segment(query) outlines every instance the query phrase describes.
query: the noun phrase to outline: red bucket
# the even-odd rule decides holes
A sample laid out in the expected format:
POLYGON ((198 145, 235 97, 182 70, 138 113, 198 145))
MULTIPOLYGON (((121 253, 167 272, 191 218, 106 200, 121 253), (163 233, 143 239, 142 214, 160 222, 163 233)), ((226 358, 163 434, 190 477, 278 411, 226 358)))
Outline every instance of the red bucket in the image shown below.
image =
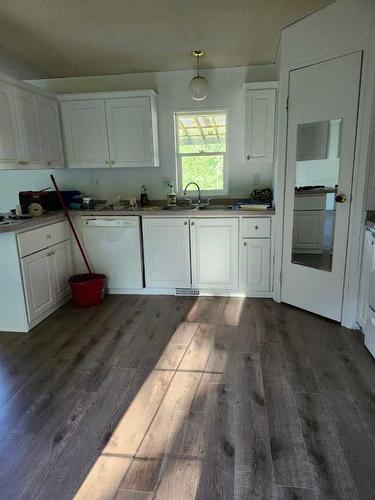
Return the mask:
POLYGON ((79 274, 71 276, 69 280, 70 286, 71 287, 73 304, 77 307, 87 307, 99 304, 101 303, 104 297, 106 282, 106 276, 102 274, 95 274, 79 274))

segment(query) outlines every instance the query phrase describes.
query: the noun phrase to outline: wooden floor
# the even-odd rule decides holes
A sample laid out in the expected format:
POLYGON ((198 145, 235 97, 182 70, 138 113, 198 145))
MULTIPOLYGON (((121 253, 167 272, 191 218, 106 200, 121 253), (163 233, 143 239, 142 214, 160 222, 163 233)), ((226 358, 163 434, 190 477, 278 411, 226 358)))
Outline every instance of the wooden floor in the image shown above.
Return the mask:
POLYGON ((0 334, 0 499, 71 499, 78 492, 78 499, 180 500, 259 499, 373 499, 375 490, 375 363, 363 345, 361 335, 341 328, 337 324, 285 305, 262 299, 110 296, 101 306, 81 311, 68 304, 28 334, 0 334))

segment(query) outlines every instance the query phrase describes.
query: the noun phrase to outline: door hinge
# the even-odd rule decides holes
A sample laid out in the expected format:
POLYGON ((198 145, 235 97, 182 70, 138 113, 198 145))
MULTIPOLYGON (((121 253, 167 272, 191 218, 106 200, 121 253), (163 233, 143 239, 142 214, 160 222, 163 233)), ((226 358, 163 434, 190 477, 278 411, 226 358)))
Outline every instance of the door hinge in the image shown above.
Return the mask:
POLYGON ((288 112, 289 108, 289 95, 286 100, 286 109, 288 112))

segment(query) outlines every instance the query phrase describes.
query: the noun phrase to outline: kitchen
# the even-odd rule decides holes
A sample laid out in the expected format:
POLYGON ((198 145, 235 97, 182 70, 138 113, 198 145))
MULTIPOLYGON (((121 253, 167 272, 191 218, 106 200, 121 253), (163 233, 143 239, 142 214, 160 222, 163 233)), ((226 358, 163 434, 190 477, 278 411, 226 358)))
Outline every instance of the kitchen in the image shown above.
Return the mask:
MULTIPOLYGON (((77 49, 76 58, 52 61, 47 47, 42 50, 48 75, 20 64, 17 72, 5 63, 0 78, 0 214, 0 283, 0 353, 4 361, 4 395, 1 420, 11 435, 0 451, 3 459, 18 442, 21 431, 35 443, 40 466, 27 465, 27 446, 5 465, 0 484, 8 498, 26 498, 30 488, 40 498, 268 498, 321 494, 323 498, 367 498, 373 487, 373 390, 375 353, 373 215, 375 209, 373 119, 373 97, 375 37, 370 25, 375 13, 372 2, 323 2, 303 15, 287 1, 290 17, 276 32, 266 65, 227 49, 232 59, 220 59, 206 38, 197 37, 201 50, 194 46, 177 57, 168 48, 157 63, 147 42, 130 64, 118 67, 117 58, 87 57, 77 49), (104 302, 87 308, 76 308, 71 298, 70 278, 88 271, 73 233, 52 188, 51 174, 56 180, 91 271, 106 275, 104 302), (329 426, 318 437, 303 427, 307 417, 329 426), (314 458, 316 441, 331 472, 326 478, 314 458), (334 464, 331 450, 340 450, 344 458, 340 466, 334 464), (348 28, 346 40, 336 28, 335 18, 348 28), (25 364, 25 374, 12 375, 18 361, 25 364), (54 390, 60 408, 44 401, 54 390), (9 481, 18 481, 18 492, 10 494, 9 481), (265 454, 264 470, 258 470, 259 454, 265 454), (58 468, 68 468, 65 476, 57 481, 58 468), (31 470, 21 482, 22 464, 31 470), (61 424, 61 445, 56 433, 61 424), (214 418, 220 408, 222 420, 214 418), (277 405, 287 405, 284 414, 277 405)), ((25 18, 17 7, 12 15, 25 18)), ((52 15, 47 8, 40 18, 52 15)))

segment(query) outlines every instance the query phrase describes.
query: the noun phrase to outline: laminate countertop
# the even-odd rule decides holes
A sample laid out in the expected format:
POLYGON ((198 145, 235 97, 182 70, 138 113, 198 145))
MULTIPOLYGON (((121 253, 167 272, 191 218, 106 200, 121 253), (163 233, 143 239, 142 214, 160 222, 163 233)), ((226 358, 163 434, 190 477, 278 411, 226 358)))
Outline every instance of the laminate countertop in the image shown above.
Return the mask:
MULTIPOLYGON (((71 216, 88 216, 92 217, 99 216, 130 216, 153 217, 157 216, 174 217, 200 217, 204 218, 221 217, 258 216, 258 217, 275 215, 275 210, 237 210, 221 208, 215 209, 203 209, 199 210, 179 208, 175 209, 164 209, 156 208, 154 209, 130 210, 113 210, 109 209, 99 210, 70 210, 71 216)), ((29 219, 17 220, 13 221, 9 224, 0 224, 0 234, 12 232, 17 233, 22 232, 60 221, 65 219, 63 211, 43 215, 29 219)))

